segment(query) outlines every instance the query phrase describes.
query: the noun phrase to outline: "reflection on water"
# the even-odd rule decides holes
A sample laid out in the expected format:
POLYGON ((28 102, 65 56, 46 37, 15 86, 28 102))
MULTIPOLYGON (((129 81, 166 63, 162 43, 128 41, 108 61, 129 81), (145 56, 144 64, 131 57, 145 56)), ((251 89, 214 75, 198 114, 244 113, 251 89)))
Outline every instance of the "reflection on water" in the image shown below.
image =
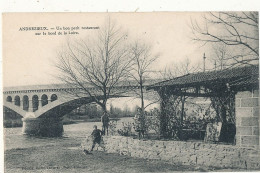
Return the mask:
MULTIPOLYGON (((97 125, 100 130, 101 128, 101 122, 82 122, 76 124, 64 125, 64 132, 63 137, 53 138, 44 138, 22 135, 22 128, 5 128, 4 131, 4 136, 5 150, 7 150, 15 148, 25 148, 41 146, 52 145, 58 145, 58 144, 66 142, 73 143, 82 141, 85 137, 91 134, 94 125, 97 125)), ((123 118, 123 119, 117 122, 117 128, 121 128, 122 121, 126 122, 127 121, 131 121, 132 118, 123 118)))

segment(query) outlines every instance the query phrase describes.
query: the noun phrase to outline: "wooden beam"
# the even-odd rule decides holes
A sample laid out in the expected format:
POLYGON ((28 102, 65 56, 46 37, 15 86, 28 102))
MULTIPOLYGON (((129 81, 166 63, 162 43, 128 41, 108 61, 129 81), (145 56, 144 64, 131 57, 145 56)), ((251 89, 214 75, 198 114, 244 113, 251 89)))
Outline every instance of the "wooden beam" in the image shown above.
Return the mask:
POLYGON ((217 95, 213 93, 195 93, 197 92, 193 93, 188 93, 190 92, 182 93, 184 92, 180 92, 176 93, 172 93, 172 95, 181 96, 197 97, 211 97, 217 95))

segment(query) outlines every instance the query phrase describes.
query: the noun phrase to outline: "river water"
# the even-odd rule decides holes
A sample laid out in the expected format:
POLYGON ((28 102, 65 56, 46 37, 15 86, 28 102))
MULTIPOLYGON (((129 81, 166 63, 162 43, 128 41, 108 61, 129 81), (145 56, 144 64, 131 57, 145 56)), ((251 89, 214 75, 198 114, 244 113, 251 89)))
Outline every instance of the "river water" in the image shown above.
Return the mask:
POLYGON ((100 128, 102 123, 98 122, 84 122, 80 123, 67 125, 64 125, 64 133, 62 137, 52 138, 36 137, 23 135, 22 132, 22 128, 5 128, 4 131, 4 136, 5 150, 7 150, 15 148, 27 148, 31 147, 44 146, 52 144, 56 144, 61 143, 65 141, 71 140, 71 141, 75 140, 79 140, 90 134, 93 128, 94 123, 95 124, 100 128))
MULTIPOLYGON (((64 131, 64 133, 62 137, 54 138, 50 138, 27 136, 22 134, 22 127, 18 128, 4 128, 4 136, 5 150, 13 149, 18 148, 25 148, 42 146, 51 145, 55 145, 60 143, 69 142, 82 141, 85 137, 90 135, 93 129, 93 125, 97 125, 100 130, 101 128, 101 122, 79 122, 81 123, 67 125, 63 125, 64 131)), ((122 123, 130 120, 133 118, 123 118, 117 122, 117 128, 120 128, 122 123)))

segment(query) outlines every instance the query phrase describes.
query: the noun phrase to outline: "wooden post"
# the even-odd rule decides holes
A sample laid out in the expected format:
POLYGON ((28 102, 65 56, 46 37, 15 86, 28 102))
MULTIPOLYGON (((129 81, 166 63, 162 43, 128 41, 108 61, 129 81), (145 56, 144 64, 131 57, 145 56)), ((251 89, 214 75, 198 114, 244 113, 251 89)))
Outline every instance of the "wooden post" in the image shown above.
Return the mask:
POLYGON ((185 95, 184 95, 182 96, 181 97, 182 106, 181 111, 181 127, 180 131, 181 135, 180 133, 181 136, 181 140, 183 137, 183 124, 184 110, 185 99, 185 95))
POLYGON ((166 138, 167 136, 167 116, 166 107, 169 100, 170 96, 167 92, 166 88, 163 88, 158 91, 157 91, 161 99, 160 107, 161 111, 160 120, 160 137, 166 138))

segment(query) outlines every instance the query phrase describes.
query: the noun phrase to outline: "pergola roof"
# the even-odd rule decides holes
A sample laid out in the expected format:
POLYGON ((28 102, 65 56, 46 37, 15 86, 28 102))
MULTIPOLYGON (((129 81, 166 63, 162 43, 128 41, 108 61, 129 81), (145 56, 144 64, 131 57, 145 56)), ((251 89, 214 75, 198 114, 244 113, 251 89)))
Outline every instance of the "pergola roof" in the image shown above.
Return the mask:
POLYGON ((232 68, 216 71, 202 72, 189 74, 164 81, 157 83, 154 84, 149 86, 148 89, 157 89, 163 87, 171 86, 172 87, 186 87, 203 86, 212 85, 216 84, 218 86, 222 85, 226 85, 226 83, 229 83, 230 87, 237 87, 235 88, 242 86, 258 86, 259 82, 259 66, 257 65, 247 65, 247 66, 232 68))

